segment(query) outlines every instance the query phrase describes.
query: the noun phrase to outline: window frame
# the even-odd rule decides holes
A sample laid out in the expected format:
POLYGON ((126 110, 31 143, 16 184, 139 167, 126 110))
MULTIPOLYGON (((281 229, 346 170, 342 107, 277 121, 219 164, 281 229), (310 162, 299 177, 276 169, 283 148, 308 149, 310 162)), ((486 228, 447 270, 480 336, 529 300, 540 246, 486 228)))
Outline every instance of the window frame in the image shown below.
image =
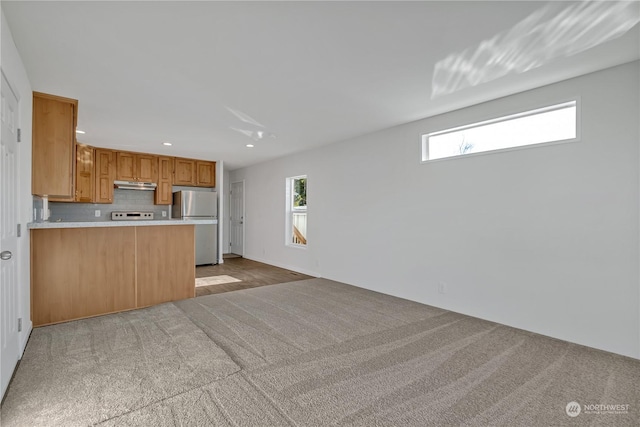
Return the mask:
POLYGON ((308 218, 308 193, 307 196, 306 205, 303 207, 295 207, 293 197, 295 193, 294 188, 295 181, 299 179, 305 179, 306 183, 305 186, 308 192, 308 184, 309 180, 308 175, 296 175, 298 176, 286 177, 286 216, 285 239, 285 246, 301 249, 305 249, 309 246, 308 233, 305 237, 307 241, 306 243, 297 243, 293 242, 294 233, 293 232, 294 219, 293 218, 295 213, 303 213, 307 214, 307 220, 308 218))
POLYGON ((498 116, 492 115, 493 117, 461 125, 450 127, 435 131, 429 132, 422 132, 420 135, 420 163, 427 163, 444 161, 461 158, 473 157, 517 150, 520 150, 555 145, 581 141, 581 106, 582 102, 580 96, 573 96, 550 102, 546 102, 542 106, 538 105, 519 112, 503 114, 498 116), (562 139, 550 141, 495 149, 461 154, 452 156, 429 159, 429 137, 447 134, 464 130, 517 119, 560 110, 569 106, 575 103, 576 114, 575 127, 575 138, 562 139))

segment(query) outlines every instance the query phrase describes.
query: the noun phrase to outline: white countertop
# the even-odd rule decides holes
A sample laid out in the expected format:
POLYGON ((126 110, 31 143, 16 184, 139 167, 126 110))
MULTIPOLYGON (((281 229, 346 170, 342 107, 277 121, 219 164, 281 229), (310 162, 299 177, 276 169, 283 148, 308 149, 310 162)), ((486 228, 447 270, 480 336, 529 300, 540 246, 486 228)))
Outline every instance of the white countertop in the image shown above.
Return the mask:
POLYGON ((57 221, 33 222, 28 224, 27 229, 69 228, 111 227, 134 226, 151 226, 186 225, 217 224, 219 220, 207 219, 171 219, 167 220, 142 220, 120 221, 57 221))

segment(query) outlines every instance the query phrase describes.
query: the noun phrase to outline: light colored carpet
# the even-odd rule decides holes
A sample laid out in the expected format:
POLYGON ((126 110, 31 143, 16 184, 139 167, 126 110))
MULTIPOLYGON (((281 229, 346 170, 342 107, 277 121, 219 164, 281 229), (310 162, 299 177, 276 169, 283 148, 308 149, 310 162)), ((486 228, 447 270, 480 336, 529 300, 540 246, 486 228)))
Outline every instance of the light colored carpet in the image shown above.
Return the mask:
POLYGON ((173 304, 164 304, 159 306, 34 329, 24 355, 2 406, 2 426, 78 426, 94 424, 202 386, 237 372, 241 369, 173 304))
POLYGON ((210 286, 230 283, 241 282, 241 280, 228 275, 218 275, 216 276, 212 276, 200 278, 196 278, 195 283, 195 287, 210 286))
POLYGON ((314 279, 195 298, 140 311, 36 329, 2 408, 2 426, 45 425, 88 425, 102 421, 109 426, 204 426, 208 425, 271 426, 286 425, 415 426, 476 425, 533 426, 593 425, 640 426, 640 361, 635 360, 323 279, 314 279), (588 404, 630 405, 624 414, 585 413, 588 404), (574 419, 565 414, 566 405, 573 400, 583 405, 583 412, 574 419), (136 349, 121 354, 120 348, 136 349))

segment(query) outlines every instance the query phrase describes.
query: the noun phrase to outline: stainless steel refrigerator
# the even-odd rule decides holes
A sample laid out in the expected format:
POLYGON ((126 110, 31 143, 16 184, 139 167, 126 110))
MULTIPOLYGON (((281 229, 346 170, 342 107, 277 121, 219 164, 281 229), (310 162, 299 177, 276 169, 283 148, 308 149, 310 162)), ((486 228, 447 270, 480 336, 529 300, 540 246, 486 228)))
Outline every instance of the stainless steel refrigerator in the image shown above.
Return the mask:
MULTIPOLYGON (((172 217, 183 219, 218 219, 218 210, 217 193, 208 191, 188 191, 184 190, 173 193, 172 217)), ((217 255, 218 249, 217 224, 197 224, 195 227, 195 253, 196 265, 217 264, 219 259, 217 255)))

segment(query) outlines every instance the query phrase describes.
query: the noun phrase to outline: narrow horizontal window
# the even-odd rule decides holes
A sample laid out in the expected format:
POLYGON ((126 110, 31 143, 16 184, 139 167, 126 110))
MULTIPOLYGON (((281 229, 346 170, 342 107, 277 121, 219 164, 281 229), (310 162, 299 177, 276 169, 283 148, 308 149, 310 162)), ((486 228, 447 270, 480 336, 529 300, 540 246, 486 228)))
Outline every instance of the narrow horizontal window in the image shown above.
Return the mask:
POLYGON ((577 100, 489 120, 477 123, 422 135, 422 161, 438 159, 511 148, 553 142, 575 140, 577 136, 577 100))

